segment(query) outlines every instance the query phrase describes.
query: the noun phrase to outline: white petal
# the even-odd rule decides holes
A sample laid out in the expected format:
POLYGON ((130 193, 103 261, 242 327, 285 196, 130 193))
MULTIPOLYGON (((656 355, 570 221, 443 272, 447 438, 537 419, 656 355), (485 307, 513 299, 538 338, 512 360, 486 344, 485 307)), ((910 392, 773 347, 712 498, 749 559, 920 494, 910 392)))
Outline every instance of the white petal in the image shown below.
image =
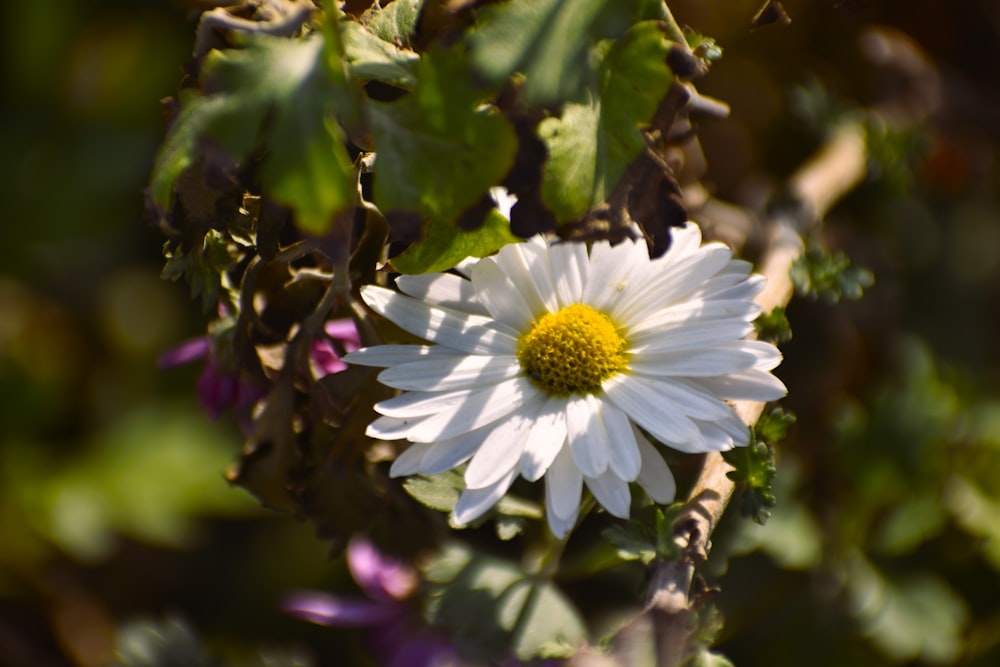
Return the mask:
POLYGON ((489 424, 512 413, 540 392, 528 378, 518 377, 500 383, 472 391, 461 405, 450 408, 423 420, 404 435, 414 442, 428 442, 455 437, 489 424))
POLYGON ((642 433, 635 429, 636 440, 642 459, 642 466, 637 481, 653 501, 662 504, 667 504, 674 500, 676 493, 676 482, 670 470, 659 451, 645 437, 642 433))
POLYGON ((405 330, 421 338, 472 354, 514 354, 517 346, 515 333, 487 318, 441 307, 430 307, 414 299, 380 287, 368 285, 361 288, 361 296, 371 308, 405 330))
POLYGON ((671 244, 667 252, 659 260, 664 263, 670 263, 678 261, 683 258, 694 253, 700 248, 702 239, 701 230, 697 223, 688 220, 683 227, 670 227, 671 239, 671 244))
POLYGON ((782 361, 782 354, 775 346, 767 342, 752 340, 742 341, 740 347, 745 350, 755 355, 757 362, 753 365, 756 370, 768 371, 774 369, 782 361))
POLYGON ((587 278, 589 267, 586 245, 582 243, 572 242, 557 242, 549 247, 548 252, 555 284, 556 295, 561 308, 581 301, 583 286, 587 278))
POLYGON ((489 312, 476 298, 476 293, 471 281, 452 274, 440 273, 414 275, 401 275, 396 280, 396 285, 402 292, 427 304, 447 307, 464 312, 488 316, 489 312))
POLYGON ((538 414, 544 403, 544 397, 538 396, 504 420, 497 423, 481 442, 465 473, 466 487, 471 488, 481 488, 491 485, 510 471, 517 467, 522 454, 527 437, 538 414))
POLYGON ((762 370, 751 369, 743 372, 716 377, 697 378, 696 382, 721 398, 733 400, 746 400, 766 402, 779 399, 787 395, 787 389, 781 381, 769 372, 762 370))
POLYGON ((425 454, 421 463, 421 472, 428 475, 436 474, 450 470, 462 464, 475 454, 491 426, 487 426, 458 437, 439 441, 430 446, 430 450, 425 454))
POLYGON ((566 413, 566 399, 558 397, 549 397, 537 416, 525 443, 519 466, 521 475, 526 479, 533 482, 545 474, 555 457, 565 444, 567 436, 566 413))
POLYGON ((392 440, 406 438, 410 430, 426 419, 422 417, 410 418, 402 418, 382 416, 370 423, 366 430, 366 435, 373 438, 385 440, 392 440))
POLYGON ((752 352, 730 347, 711 348, 650 354, 636 354, 629 361, 629 367, 637 373, 656 376, 713 376, 746 370, 754 366, 758 359, 752 352))
POLYGON ((584 475, 590 477, 596 477, 604 473, 609 463, 609 446, 606 433, 595 409, 595 401, 591 395, 574 395, 569 398, 567 404, 567 425, 569 446, 573 460, 584 475))
POLYGON ((474 520, 493 507, 506 492, 512 484, 515 474, 513 470, 491 486, 479 489, 466 489, 462 493, 452 515, 452 522, 459 527, 474 520))
POLYGON ((471 272, 474 267, 481 259, 477 257, 467 257, 456 264, 453 270, 459 273, 467 279, 471 276, 471 272))
POLYGON ((725 431, 732 439, 735 446, 743 446, 749 444, 749 427, 734 410, 728 417, 712 422, 717 426, 725 431))
POLYGON ((535 318, 539 318, 547 312, 556 312, 559 308, 545 242, 536 237, 527 242, 507 245, 496 254, 495 260, 514 284, 535 318))
POLYGON ((714 298, 714 295, 748 280, 752 266, 749 262, 734 259, 718 273, 707 280, 702 285, 693 295, 705 299, 714 298))
MULTIPOLYGON (((744 280, 723 288, 715 285, 706 285, 704 289, 699 291, 698 295, 705 299, 732 300, 740 299, 745 300, 751 300, 761 292, 766 284, 766 279, 757 273, 749 276, 744 280)), ((721 285, 723 280, 731 276, 719 276, 719 284, 721 285)))
POLYGON ((734 445, 733 436, 724 429, 720 427, 720 422, 715 422, 694 420, 699 429, 701 436, 700 442, 697 446, 691 448, 700 452, 723 451, 727 451, 733 448, 734 445))
POLYGON ((495 320, 499 321, 517 331, 525 331, 533 319, 532 311, 525 302, 516 286, 492 258, 487 257, 477 264, 472 273, 472 282, 476 290, 477 298, 483 303, 495 320))
POLYGON ((421 462, 424 456, 431 447, 431 445, 421 443, 411 444, 411 445, 399 455, 393 463, 390 469, 390 477, 396 477, 412 475, 421 472, 421 462))
POLYGON ((573 528, 577 521, 577 514, 573 514, 571 517, 565 518, 558 517, 551 508, 550 501, 550 495, 546 492, 546 515, 548 524, 553 535, 560 539, 564 538, 573 528))
POLYGON ((583 302, 602 312, 610 312, 614 320, 616 304, 628 294, 630 289, 634 291, 637 285, 642 285, 645 281, 636 278, 646 278, 646 270, 649 266, 649 251, 645 243, 626 240, 613 247, 606 242, 596 243, 590 252, 590 272, 583 290, 583 302))
POLYGON ((603 423, 604 430, 607 434, 610 451, 610 468, 619 478, 627 482, 634 480, 639 472, 641 464, 640 455, 636 445, 632 426, 626 414, 620 410, 608 401, 601 401, 600 417, 603 423))
POLYGON ((708 391, 693 379, 681 378, 664 378, 649 378, 648 384, 644 385, 647 390, 655 392, 658 396, 658 400, 677 409, 692 418, 706 420, 723 419, 734 413, 732 408, 719 397, 708 391))
POLYGON ((648 386, 653 382, 646 378, 632 376, 618 375, 604 382, 603 387, 606 396, 634 422, 648 431, 655 437, 666 444, 682 449, 685 444, 694 441, 698 436, 697 428, 682 411, 664 402, 660 396, 648 386))
POLYGON ((743 338, 753 331, 753 325, 748 322, 736 319, 730 320, 712 321, 673 325, 668 328, 628 337, 631 344, 630 354, 658 354, 674 351, 708 347, 743 338))
POLYGON ((693 299, 658 311, 642 317, 626 325, 631 337, 636 338, 658 334, 665 335, 671 330, 681 326, 691 326, 713 322, 718 323, 732 321, 750 322, 760 314, 761 308, 757 303, 747 300, 709 301, 693 299))
POLYGON ((582 475, 573 461, 568 447, 564 447, 555 458, 545 477, 546 483, 546 502, 548 511, 559 518, 566 519, 574 518, 578 515, 583 480, 582 475))
POLYGON ((455 357, 464 353, 439 346, 419 345, 378 345, 357 350, 344 356, 343 360, 356 365, 380 367, 388 367, 423 360, 455 357))
POLYGON ((627 519, 629 515, 631 496, 627 482, 610 473, 596 478, 585 477, 586 484, 602 507, 611 514, 620 518, 627 519))
POLYGON ((445 391, 468 388, 493 384, 518 375, 521 369, 516 357, 509 355, 472 355, 468 356, 454 356, 404 364, 387 369, 378 375, 378 381, 390 387, 405 390, 428 391, 445 391))
POLYGON ((385 416, 403 419, 409 418, 412 424, 414 418, 428 417, 439 413, 445 410, 452 409, 466 401, 473 390, 468 389, 449 392, 408 392, 375 404, 374 408, 376 412, 385 416))
POLYGON ((702 247, 698 252, 668 266, 661 272, 650 272, 651 279, 630 289, 614 306, 609 314, 614 320, 628 324, 644 314, 658 311, 672 304, 683 300, 699 289, 709 277, 715 274, 731 261, 731 249, 720 244, 711 244, 702 247))

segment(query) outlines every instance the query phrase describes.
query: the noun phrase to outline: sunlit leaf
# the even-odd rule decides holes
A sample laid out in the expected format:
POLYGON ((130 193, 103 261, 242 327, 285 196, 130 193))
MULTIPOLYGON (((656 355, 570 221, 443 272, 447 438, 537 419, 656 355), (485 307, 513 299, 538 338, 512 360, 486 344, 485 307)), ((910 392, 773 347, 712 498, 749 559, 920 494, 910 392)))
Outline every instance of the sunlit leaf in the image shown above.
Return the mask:
MULTIPOLYGON (((368 28, 350 20, 341 23, 345 54, 351 77, 357 80, 375 80, 409 89, 416 85, 415 70, 419 55, 402 47, 380 34, 375 34, 368 28)), ((388 6, 393 8, 398 4, 405 4, 397 1, 388 6)))
POLYGON ((859 556, 850 561, 846 582, 850 609, 865 633, 883 653, 897 663, 919 660, 931 664, 949 664, 959 655, 963 628, 968 621, 968 610, 965 603, 945 581, 934 575, 923 574, 895 580, 890 579, 859 556))
POLYGON ((984 538, 983 554, 995 571, 1000 571, 1000 500, 989 495, 965 478, 954 476, 949 481, 944 490, 944 503, 960 527, 972 534, 984 538))
POLYGON ((700 649, 685 663, 685 667, 734 667, 734 663, 724 656, 720 654, 712 652, 707 649, 700 649))
POLYGON ((361 22, 376 36, 380 39, 390 43, 402 46, 407 44, 415 31, 421 7, 425 0, 394 0, 384 6, 376 2, 361 18, 361 22))
POLYGON ((565 100, 578 99, 582 88, 594 74, 588 67, 588 52, 600 39, 618 36, 625 32, 632 20, 636 2, 624 0, 611 3, 600 0, 514 0, 489 7, 481 16, 481 26, 471 34, 473 64, 490 80, 499 84, 517 71, 526 76, 524 92, 529 103, 543 105, 565 100))
POLYGON ((151 621, 136 621, 118 628, 115 644, 115 660, 110 667, 218 667, 219 663, 211 659, 199 640, 185 622, 177 619, 168 619, 161 622, 151 621))
POLYGON ((534 578, 524 578, 508 588, 498 600, 497 612, 500 626, 511 633, 511 646, 514 654, 523 660, 535 658, 558 658, 571 656, 586 641, 586 630, 578 611, 550 580, 534 578))
POLYGON ((452 223, 466 210, 482 198, 490 187, 499 184, 512 164, 516 148, 516 137, 510 124, 494 110, 480 106, 484 94, 473 86, 472 76, 460 51, 431 51, 423 55, 417 68, 418 82, 413 92, 392 103, 372 102, 370 106, 372 132, 375 138, 378 154, 375 167, 374 202, 387 215, 395 211, 415 212, 426 218, 452 223))
POLYGON ((467 548, 455 545, 445 549, 427 571, 427 580, 440 585, 432 594, 427 613, 429 622, 450 628, 454 633, 458 644, 472 659, 491 660, 513 653, 524 660, 541 657, 566 657, 585 640, 585 629, 578 612, 565 596, 550 581, 529 576, 512 563, 471 553, 467 548))
POLYGON ((404 489, 414 498, 431 509, 443 512, 451 512, 457 503, 461 492, 465 487, 461 474, 454 470, 451 470, 440 474, 431 476, 415 476, 407 478, 404 483, 404 489))
POLYGON ((921 544, 939 534, 946 527, 947 513, 937 493, 905 500, 882 520, 874 538, 873 548, 880 554, 898 556, 910 553, 921 544))
POLYGON ((646 22, 635 26, 619 41, 611 45, 601 64, 599 93, 586 102, 566 104, 560 117, 547 118, 539 124, 538 133, 547 146, 549 157, 544 168, 542 191, 543 200, 561 223, 578 219, 593 206, 605 200, 615 188, 629 163, 637 157, 646 145, 640 129, 648 125, 672 81, 672 74, 664 61, 670 44, 656 23, 646 22))
POLYGON ((477 229, 469 231, 457 229, 437 218, 433 218, 428 222, 423 239, 414 243, 405 251, 390 260, 393 268, 403 273, 423 273, 444 271, 454 267, 461 261, 469 257, 482 257, 492 253, 507 244, 521 241, 509 231, 509 222, 498 212, 494 210, 487 216, 485 223, 477 229))
POLYGON ((267 194, 296 211, 296 220, 303 230, 320 235, 329 229, 334 215, 350 206, 355 196, 353 166, 344 147, 344 135, 334 116, 333 99, 348 99, 348 93, 336 90, 337 82, 329 67, 326 41, 317 35, 307 39, 292 40, 263 36, 247 38, 246 48, 212 52, 206 57, 203 69, 204 96, 195 96, 182 100, 183 109, 166 139, 155 162, 150 188, 155 202, 166 210, 176 178, 195 161, 199 144, 207 139, 218 144, 239 161, 266 142, 268 149, 260 172, 267 194))

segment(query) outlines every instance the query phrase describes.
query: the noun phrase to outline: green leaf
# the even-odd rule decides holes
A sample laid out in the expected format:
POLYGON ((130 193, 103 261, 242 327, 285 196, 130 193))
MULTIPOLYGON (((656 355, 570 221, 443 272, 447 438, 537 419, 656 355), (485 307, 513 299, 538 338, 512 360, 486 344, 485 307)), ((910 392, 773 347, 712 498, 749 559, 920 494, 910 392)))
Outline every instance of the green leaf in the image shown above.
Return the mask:
POLYGON ((495 507, 495 512, 499 515, 507 517, 515 517, 537 519, 541 519, 544 515, 542 508, 539 504, 508 493, 501 498, 497 503, 495 507))
POLYGON ((964 600, 943 579, 931 574, 920 574, 894 581, 858 555, 851 561, 845 578, 849 609, 860 625, 865 636, 869 637, 880 650, 895 663, 951 664, 961 653, 963 630, 969 619, 969 611, 964 600))
MULTIPOLYGON (((224 277, 229 268, 240 259, 243 250, 224 233, 210 229, 203 238, 201 247, 184 252, 181 248, 172 246, 169 241, 165 243, 163 250, 166 261, 161 273, 162 278, 175 281, 182 276, 188 284, 193 300, 200 296, 203 311, 207 313, 216 311, 222 294, 230 287, 224 277)), ((234 305, 238 300, 238 294, 230 292, 228 296, 234 305)))
POLYGON ((616 547, 619 558, 626 561, 638 560, 647 565, 655 560, 670 560, 679 556, 679 547, 673 542, 673 525, 683 504, 675 503, 668 508, 667 513, 657 507, 653 516, 653 521, 630 520, 610 527, 602 532, 602 536, 616 547))
POLYGON ((480 27, 470 35, 473 65, 489 80, 499 85, 517 71, 525 74, 524 95, 530 105, 553 105, 562 101, 578 99, 583 88, 594 74, 589 65, 589 52, 600 39, 620 36, 633 20, 636 2, 630 1, 606 2, 602 0, 514 0, 491 6, 480 15, 480 27))
POLYGON ((985 559, 996 571, 1000 571, 1000 522, 997 518, 1000 514, 1000 501, 985 492, 965 477, 956 475, 949 480, 944 490, 944 503, 952 515, 956 524, 969 533, 983 539, 982 551, 985 559))
POLYGON ((246 38, 246 49, 213 51, 204 59, 203 78, 206 95, 182 100, 183 110, 166 138, 154 165, 151 188, 155 204, 168 208, 175 180, 196 159, 200 142, 207 139, 218 143, 238 161, 264 145, 268 148, 261 170, 261 180, 268 195, 295 211, 297 224, 308 233, 321 234, 330 228, 334 216, 354 203, 356 187, 352 164, 345 150, 343 132, 334 117, 333 101, 349 99, 350 94, 337 79, 327 51, 326 42, 319 34, 299 41, 259 35, 246 38))
POLYGON ((137 621, 124 625, 118 629, 115 644, 115 660, 110 667, 217 667, 218 663, 210 659, 198 639, 185 622, 171 618, 161 622, 149 621, 137 621))
POLYGON ((792 331, 783 306, 776 306, 771 310, 758 316, 753 323, 758 339, 771 342, 779 345, 788 342, 792 339, 792 331))
POLYGON ((718 45, 714 39, 691 31, 685 31, 685 40, 695 56, 704 60, 710 63, 715 62, 721 59, 723 54, 723 48, 718 45))
POLYGON ((802 571, 817 567, 823 558, 823 535, 815 518, 803 504, 792 502, 788 503, 782 502, 768 519, 766 526, 748 524, 748 529, 758 531, 755 537, 760 540, 757 546, 764 552, 780 567, 787 570, 798 570, 802 571))
POLYGON ((538 126, 538 134, 547 147, 549 158, 544 167, 542 190, 543 200, 561 223, 578 219, 595 205, 605 200, 616 187, 626 168, 645 148, 645 140, 640 130, 650 123, 660 102, 672 82, 672 75, 665 61, 670 44, 655 21, 635 25, 620 41, 612 44, 601 64, 599 94, 586 103, 568 103, 561 116, 544 119, 538 126))
POLYGON ((522 660, 537 658, 565 658, 571 656, 586 640, 586 630, 578 611, 550 580, 529 577, 521 580, 510 586, 498 600, 497 611, 500 626, 511 633, 511 647, 515 655, 522 660))
MULTIPOLYGON (((374 80, 412 90, 416 82, 415 68, 420 55, 401 47, 396 43, 379 34, 374 34, 370 30, 354 21, 346 20, 341 23, 346 62, 352 79, 361 81, 374 80)), ((398 4, 405 4, 398 0, 389 7, 394 7, 398 4)))
POLYGON ((796 421, 796 414, 776 406, 760 417, 754 427, 757 439, 775 445, 785 438, 789 429, 796 421))
POLYGON ((408 44, 411 37, 415 32, 423 0, 394 0, 383 7, 377 2, 361 16, 361 23, 380 39, 392 44, 401 45, 408 44))
POLYGON ((773 448, 763 441, 755 441, 745 447, 738 447, 723 453, 723 458, 736 469, 728 472, 726 476, 742 487, 740 506, 742 514, 760 524, 764 524, 770 516, 770 512, 777 502, 772 489, 772 484, 776 471, 773 448))
POLYGON ((520 517, 516 517, 498 516, 496 520, 496 529, 497 537, 504 541, 508 541, 512 539, 523 532, 525 524, 524 519, 520 517))
POLYGON ((434 217, 428 222, 423 240, 414 243, 402 253, 391 259, 392 267, 399 272, 411 274, 417 273, 440 272, 454 267, 462 260, 468 257, 482 257, 490 254, 507 244, 521 241, 509 231, 509 222, 497 210, 492 210, 487 217, 485 223, 477 229, 469 231, 458 229, 434 217))
POLYGON ((38 533, 82 561, 97 562, 114 552, 116 535, 126 535, 144 542, 178 548, 186 547, 197 535, 201 516, 255 516, 260 508, 250 497, 226 484, 222 476, 239 445, 222 426, 208 422, 195 406, 156 404, 136 409, 96 434, 84 457, 54 468, 51 461, 37 458, 30 450, 10 449, 0 463, 3 487, 11 490, 38 533))
POLYGON ((551 581, 529 576, 513 563, 474 554, 464 546, 453 545, 443 550, 436 561, 427 568, 426 581, 435 584, 426 611, 429 623, 453 629, 458 646, 473 660, 490 661, 513 653, 523 660, 548 657, 566 657, 585 641, 586 632, 579 614, 572 604, 551 581))
POLYGON ((426 52, 417 66, 418 82, 413 92, 392 103, 371 102, 371 125, 378 152, 375 168, 374 203, 386 214, 396 211, 416 212, 425 217, 451 223, 483 197, 490 187, 499 184, 512 165, 517 143, 513 127, 492 108, 480 106, 485 94, 474 88, 464 55, 459 50, 426 52))
POLYGON ((412 497, 431 509, 444 512, 451 512, 457 503, 461 492, 465 487, 464 481, 461 474, 454 469, 440 474, 431 476, 417 476, 408 478, 404 483, 404 488, 412 497))
MULTIPOLYGON (((903 556, 913 552, 921 544, 939 535, 947 526, 948 514, 937 489, 932 493, 902 500, 898 506, 890 510, 880 523, 879 529, 872 536, 871 550, 881 555, 903 556)), ((949 489, 957 482, 953 479, 951 484, 945 490, 945 498, 947 503, 949 489)), ((997 515, 993 514, 991 518, 994 522, 997 515)))
POLYGON ((439 559, 431 564, 426 575, 427 581, 438 584, 431 591, 425 611, 429 624, 448 628, 454 633, 456 642, 472 660, 488 661, 509 654, 510 644, 509 632, 500 626, 497 611, 497 600, 507 589, 524 576, 523 572, 512 563, 475 555, 464 546, 454 545, 444 550, 439 559))
POLYGON ((869 270, 852 265, 848 257, 842 251, 832 254, 822 247, 813 247, 795 261, 790 270, 790 276, 797 292, 801 295, 816 299, 821 299, 830 303, 838 303, 842 297, 852 300, 860 299, 865 289, 874 285, 874 276, 869 270))

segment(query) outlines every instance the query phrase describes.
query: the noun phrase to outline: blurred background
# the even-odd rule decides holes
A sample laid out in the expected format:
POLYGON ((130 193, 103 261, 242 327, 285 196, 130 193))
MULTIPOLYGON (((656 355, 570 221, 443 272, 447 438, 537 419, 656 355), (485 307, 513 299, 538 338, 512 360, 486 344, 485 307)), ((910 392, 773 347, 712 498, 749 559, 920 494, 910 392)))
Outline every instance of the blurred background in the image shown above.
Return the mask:
MULTIPOLYGON (((698 123, 708 167, 702 181, 715 197, 757 211, 842 119, 863 118, 870 131, 869 178, 830 212, 824 241, 875 273, 876 283, 858 303, 797 300, 787 310, 794 334, 779 373, 791 390, 785 404, 799 419, 779 454, 778 507, 763 528, 732 514, 718 533, 706 576, 723 584, 716 600, 726 620, 718 648, 738 665, 1000 665, 1000 218, 1000 3, 993 0, 790 0, 783 3, 792 23, 749 28, 759 1, 672 0, 676 19, 717 40, 725 53, 699 88, 731 104, 731 118, 698 123)), ((137 619, 180 618, 225 655, 301 655, 323 664, 362 664, 356 635, 290 620, 278 609, 283 592, 293 588, 349 589, 348 574, 306 524, 265 512, 221 477, 242 442, 234 423, 206 418, 194 397, 198 366, 157 371, 160 353, 204 331, 204 319, 185 286, 160 280, 162 237, 145 214, 143 190, 165 124, 161 99, 175 92, 194 40, 193 3, 163 0, 33 0, 4 9, 0 184, 6 241, 0 267, 0 666, 99 666, 111 661, 116 627, 137 619)))

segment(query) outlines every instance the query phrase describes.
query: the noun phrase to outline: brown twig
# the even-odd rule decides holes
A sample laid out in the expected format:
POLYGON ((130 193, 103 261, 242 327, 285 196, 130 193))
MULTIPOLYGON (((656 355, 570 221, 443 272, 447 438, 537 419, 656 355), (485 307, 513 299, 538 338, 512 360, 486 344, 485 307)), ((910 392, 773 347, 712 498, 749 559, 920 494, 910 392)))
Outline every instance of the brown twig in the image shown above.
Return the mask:
POLYGON ((299 31, 315 10, 314 4, 305 0, 269 0, 261 3, 246 3, 232 7, 216 7, 202 13, 197 27, 193 59, 198 62, 213 48, 225 48, 228 44, 223 35, 233 32, 265 34, 275 36, 290 37, 299 31), (240 15, 241 11, 248 16, 240 15))
MULTIPOLYGON (((711 547, 710 538, 733 494, 734 484, 726 475, 732 469, 718 452, 707 455, 700 474, 691 491, 686 505, 675 525, 675 541, 681 550, 681 558, 658 564, 653 571, 647 597, 646 612, 652 616, 658 667, 674 667, 683 663, 692 650, 693 613, 691 589, 696 567, 705 559, 711 547)), ((838 129, 812 159, 802 166, 789 180, 789 190, 799 206, 797 210, 780 214, 771 221, 768 248, 760 268, 769 283, 756 299, 765 312, 788 303, 794 293, 788 271, 795 259, 802 253, 802 234, 817 225, 832 205, 861 181, 865 174, 865 145, 863 128, 856 124, 849 124, 838 129)), ((733 406, 747 425, 754 425, 763 410, 765 404, 739 400, 733 406)))

